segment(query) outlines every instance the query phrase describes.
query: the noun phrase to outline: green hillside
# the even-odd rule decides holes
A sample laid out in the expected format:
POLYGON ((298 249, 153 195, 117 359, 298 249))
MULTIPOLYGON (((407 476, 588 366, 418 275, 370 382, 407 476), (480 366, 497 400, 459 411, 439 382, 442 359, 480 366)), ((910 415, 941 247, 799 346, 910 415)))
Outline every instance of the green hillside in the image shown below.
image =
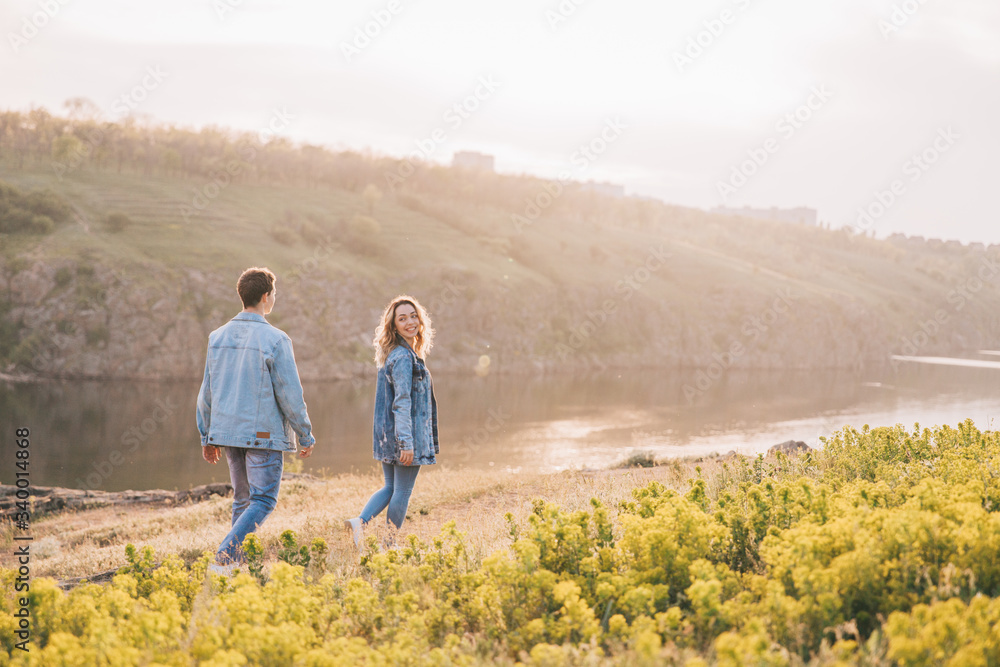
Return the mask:
POLYGON ((385 175, 400 172, 405 162, 302 146, 266 145, 253 160, 230 162, 239 140, 164 127, 153 130, 145 158, 126 150, 129 126, 114 126, 126 137, 82 153, 61 138, 83 130, 81 122, 47 116, 27 139, 16 140, 0 113, 0 180, 26 194, 49 189, 73 214, 48 233, 26 230, 0 234, 0 276, 6 283, 0 339, 0 370, 10 373, 102 377, 199 377, 206 334, 239 310, 233 284, 242 268, 266 264, 279 275, 279 302, 271 321, 292 334, 305 377, 341 377, 365 371, 372 329, 382 305, 398 292, 412 293, 430 306, 439 335, 433 358, 434 368, 472 369, 484 353, 495 370, 640 365, 710 367, 855 367, 886 362, 891 352, 954 353, 1000 343, 994 268, 1000 249, 898 237, 883 242, 841 230, 724 217, 652 201, 602 196, 570 183, 560 190, 536 178, 475 172, 421 164, 392 191, 385 175), (185 152, 182 142, 201 138, 198 149, 185 152))

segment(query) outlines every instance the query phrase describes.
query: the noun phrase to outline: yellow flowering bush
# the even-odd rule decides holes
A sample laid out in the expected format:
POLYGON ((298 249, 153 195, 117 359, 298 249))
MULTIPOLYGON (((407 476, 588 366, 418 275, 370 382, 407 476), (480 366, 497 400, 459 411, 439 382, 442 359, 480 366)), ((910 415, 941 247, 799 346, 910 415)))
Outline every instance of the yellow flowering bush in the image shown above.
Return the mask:
POLYGON ((428 544, 411 535, 399 549, 362 556, 362 576, 350 578, 327 571, 327 548, 321 539, 302 547, 291 530, 282 534, 278 561, 265 569, 260 541, 248 536, 249 571, 228 579, 208 574, 209 553, 188 566, 171 554, 159 560, 149 548, 127 547, 127 563, 108 585, 84 584, 64 593, 48 578, 30 582, 31 642, 27 653, 18 647, 14 571, 0 571, 0 665, 209 665, 213 666, 444 665, 518 664, 529 665, 862 665, 891 661, 903 665, 1000 665, 1000 436, 965 423, 957 427, 846 429, 829 440, 824 449, 798 457, 736 461, 705 478, 700 471, 683 494, 655 482, 634 490, 630 500, 610 508, 593 499, 589 511, 569 511, 539 499, 525 525, 511 524, 511 545, 482 559, 471 554, 457 525, 450 523, 428 544))

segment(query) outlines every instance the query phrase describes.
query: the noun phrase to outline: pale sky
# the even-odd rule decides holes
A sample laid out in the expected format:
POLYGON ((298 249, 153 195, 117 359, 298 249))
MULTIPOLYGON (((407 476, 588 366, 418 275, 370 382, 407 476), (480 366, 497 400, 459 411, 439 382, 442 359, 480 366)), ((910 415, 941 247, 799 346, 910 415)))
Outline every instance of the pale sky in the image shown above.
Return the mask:
POLYGON ((213 124, 248 130, 264 129, 277 110, 293 118, 281 132, 293 140, 395 156, 411 155, 420 145, 431 160, 447 163, 456 150, 477 150, 494 154, 498 171, 553 177, 567 169, 575 180, 606 180, 623 184, 628 192, 687 206, 810 206, 834 226, 859 225, 858 208, 883 213, 859 224, 881 236, 894 232, 1000 243, 996 196, 1000 140, 1000 4, 994 0, 731 0, 691 3, 638 0, 506 0, 502 2, 407 0, 343 3, 297 0, 4 0, 0 6, 0 108, 26 109, 38 104, 60 114, 66 98, 86 96, 115 119, 129 106, 158 120, 196 127, 213 124), (614 138, 594 160, 573 160, 579 148, 602 136, 614 138), (367 25, 373 35, 365 45, 355 34, 367 25), (622 129, 608 134, 609 121, 622 129))

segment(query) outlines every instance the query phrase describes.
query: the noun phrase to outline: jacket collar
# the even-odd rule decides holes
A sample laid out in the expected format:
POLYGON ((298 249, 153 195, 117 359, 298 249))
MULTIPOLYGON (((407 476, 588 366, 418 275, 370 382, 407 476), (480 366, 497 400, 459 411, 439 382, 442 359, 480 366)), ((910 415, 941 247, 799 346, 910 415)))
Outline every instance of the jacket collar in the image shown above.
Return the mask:
MULTIPOLYGON (((401 336, 397 332, 396 339, 398 347, 403 347, 409 351, 415 362, 419 367, 429 374, 429 371, 424 360, 418 356, 408 342, 401 336)), ((432 401, 433 399, 433 387, 432 389, 432 401)))
POLYGON ((235 320, 252 321, 263 323, 267 323, 267 320, 262 316, 256 313, 251 313, 242 311, 233 318, 231 319, 235 320))
POLYGON ((396 336, 396 341, 398 346, 404 347, 417 359, 421 361, 419 355, 416 354, 412 347, 405 338, 397 333, 396 336))

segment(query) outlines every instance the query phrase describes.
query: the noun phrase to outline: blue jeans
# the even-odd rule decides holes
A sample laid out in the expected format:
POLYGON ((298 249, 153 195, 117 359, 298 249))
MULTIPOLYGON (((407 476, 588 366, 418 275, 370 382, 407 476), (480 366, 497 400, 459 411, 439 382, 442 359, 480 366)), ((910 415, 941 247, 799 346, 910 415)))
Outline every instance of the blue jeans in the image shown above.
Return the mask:
POLYGON ((362 510, 360 517, 365 524, 388 507, 387 518, 396 528, 400 528, 405 518, 410 497, 420 466, 416 465, 409 466, 397 464, 391 464, 382 462, 382 466, 385 480, 385 486, 374 493, 362 510))
POLYGON ((283 467, 282 451, 247 448, 225 447, 234 493, 232 516, 232 529, 222 542, 217 553, 217 561, 224 563, 230 562, 245 563, 245 558, 242 549, 242 543, 247 534, 255 531, 274 509, 278 495, 283 467))

